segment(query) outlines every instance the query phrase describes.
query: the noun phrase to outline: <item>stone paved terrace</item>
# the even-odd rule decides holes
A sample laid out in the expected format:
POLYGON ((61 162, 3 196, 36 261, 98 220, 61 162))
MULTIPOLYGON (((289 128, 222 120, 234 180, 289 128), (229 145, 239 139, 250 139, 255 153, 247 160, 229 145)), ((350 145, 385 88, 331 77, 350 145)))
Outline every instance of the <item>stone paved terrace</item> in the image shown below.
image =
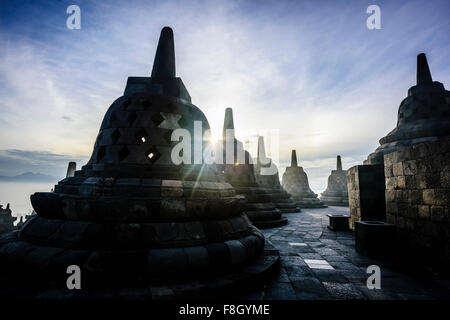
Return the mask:
POLYGON ((330 207, 323 209, 302 209, 301 213, 284 214, 290 220, 287 225, 282 227, 263 230, 264 235, 280 250, 281 260, 280 272, 265 284, 263 288, 254 291, 245 297, 246 299, 269 300, 330 300, 341 299, 384 300, 427 300, 450 299, 450 280, 439 280, 408 275, 390 261, 367 258, 357 253, 354 248, 354 238, 352 232, 334 232, 327 228, 328 224, 328 218, 325 214, 349 214, 349 208, 335 207, 330 207), (369 290, 366 285, 366 280, 370 275, 366 273, 367 266, 375 264, 381 268, 381 290, 369 290))

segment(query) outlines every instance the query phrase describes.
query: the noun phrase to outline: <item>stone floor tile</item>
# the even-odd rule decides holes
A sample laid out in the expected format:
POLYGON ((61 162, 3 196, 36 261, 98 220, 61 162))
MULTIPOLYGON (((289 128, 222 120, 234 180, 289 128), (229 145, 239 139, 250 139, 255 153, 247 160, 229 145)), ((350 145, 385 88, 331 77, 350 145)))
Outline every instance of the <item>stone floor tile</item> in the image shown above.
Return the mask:
POLYGON ((264 291, 264 299, 267 300, 296 300, 297 298, 296 293, 291 283, 275 283, 266 287, 264 291))
MULTIPOLYGON (((289 215, 289 223, 285 227, 261 230, 263 234, 270 239, 280 252, 281 262, 280 272, 269 281, 264 290, 258 290, 248 295, 249 299, 289 299, 293 298, 292 290, 294 290, 296 299, 314 300, 319 299, 362 299, 385 300, 402 299, 406 300, 425 299, 450 299, 450 281, 425 279, 421 280, 407 275, 397 268, 392 261, 369 258, 361 255, 355 251, 353 232, 334 232, 328 229, 328 213, 343 214, 348 214, 349 209, 340 207, 330 207, 323 209, 302 209, 302 214, 294 215, 289 215), (366 283, 369 276, 366 272, 368 265, 378 265, 381 269, 381 290, 368 290, 366 283), (335 270, 312 269, 305 263, 309 260, 324 260, 335 270), (294 243, 303 243, 307 245, 291 245, 294 243)), ((319 267, 324 264, 311 263, 312 267, 319 267)))
POLYGON ((320 254, 314 253, 299 253, 299 256, 303 258, 304 259, 323 259, 323 258, 320 254))
POLYGON ((324 282, 323 283, 323 284, 327 291, 330 293, 333 298, 343 300, 355 300, 353 299, 363 300, 368 299, 362 293, 362 292, 357 289, 353 284, 347 283, 324 282))
POLYGON ((291 282, 300 279, 310 277, 314 277, 314 275, 310 268, 308 267, 294 267, 296 268, 287 267, 286 270, 288 277, 291 282))
POLYGON ((326 257, 326 259, 331 265, 331 262, 348 262, 348 261, 344 256, 338 255, 330 255, 326 257))
POLYGON ((345 276, 338 271, 336 270, 313 269, 312 269, 313 272, 316 277, 322 282, 331 282, 344 283, 348 283, 349 281, 345 276))
POLYGON ((298 299, 305 300, 327 299, 331 299, 331 296, 318 279, 309 277, 310 278, 300 278, 292 282, 293 287, 296 293, 298 299))

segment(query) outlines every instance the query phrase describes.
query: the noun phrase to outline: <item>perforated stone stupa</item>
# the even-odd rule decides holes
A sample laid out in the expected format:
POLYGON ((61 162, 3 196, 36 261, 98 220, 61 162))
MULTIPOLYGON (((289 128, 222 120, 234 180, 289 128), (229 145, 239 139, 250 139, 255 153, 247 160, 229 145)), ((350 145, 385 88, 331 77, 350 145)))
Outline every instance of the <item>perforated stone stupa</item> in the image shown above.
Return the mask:
POLYGON ((72 176, 59 181, 53 192, 37 192, 30 197, 37 216, 26 222, 19 232, 10 233, 0 239, 0 275, 8 273, 8 278, 0 278, 0 288, 21 285, 35 288, 34 294, 41 298, 68 298, 92 294, 116 298, 131 292, 134 297, 154 298, 210 295, 219 289, 232 288, 267 272, 277 265, 278 253, 252 224, 243 212, 244 197, 237 195, 231 185, 224 180, 211 164, 174 164, 171 159, 171 149, 176 142, 171 141, 172 132, 180 127, 194 135, 194 121, 202 121, 202 132, 210 128, 208 122, 201 110, 191 103, 191 98, 180 78, 175 77, 175 55, 172 29, 165 27, 161 32, 151 77, 130 77, 123 95, 110 106, 103 120, 90 161, 72 176), (66 290, 67 268, 71 264, 81 268, 83 290, 66 290), (7 279, 14 279, 12 284, 7 279))
POLYGON ((407 147, 420 143, 436 141, 443 137, 450 137, 450 91, 445 90, 444 86, 441 82, 433 81, 425 53, 420 53, 417 57, 417 84, 408 90, 408 95, 401 103, 399 107, 397 126, 389 133, 384 137, 379 140, 380 146, 376 149, 374 153, 370 154, 364 164, 383 164, 383 155, 407 147))
POLYGON ((342 169, 341 156, 337 155, 337 163, 336 170, 332 170, 331 174, 328 178, 328 183, 327 188, 321 195, 321 200, 326 204, 332 206, 348 206, 349 204, 348 197, 347 176, 347 171, 342 169))
POLYGON ((291 194, 293 198, 297 203, 300 208, 322 208, 326 207, 322 201, 318 199, 318 195, 316 194, 310 189, 307 175, 301 166, 299 168, 297 161, 296 151, 292 149, 291 160, 291 166, 287 167, 283 175, 282 180, 282 186, 291 194))
POLYGON ((287 213, 300 212, 300 209, 287 191, 280 184, 278 168, 272 160, 266 156, 264 141, 263 137, 259 137, 258 140, 257 162, 255 166, 255 175, 257 183, 261 186, 264 187, 269 194, 271 200, 282 213, 287 213))
POLYGON ((281 211, 272 203, 270 195, 264 187, 259 186, 256 182, 254 171, 254 165, 251 157, 248 151, 244 150, 242 142, 236 139, 234 133, 234 127, 233 110, 227 107, 225 114, 223 132, 223 140, 221 141, 223 150, 223 161, 222 169, 228 182, 233 186, 237 193, 245 196, 247 200, 245 208, 245 212, 255 226, 259 228, 268 228, 284 225, 289 221, 283 217, 281 211), (227 156, 227 141, 233 141, 233 154, 227 156))

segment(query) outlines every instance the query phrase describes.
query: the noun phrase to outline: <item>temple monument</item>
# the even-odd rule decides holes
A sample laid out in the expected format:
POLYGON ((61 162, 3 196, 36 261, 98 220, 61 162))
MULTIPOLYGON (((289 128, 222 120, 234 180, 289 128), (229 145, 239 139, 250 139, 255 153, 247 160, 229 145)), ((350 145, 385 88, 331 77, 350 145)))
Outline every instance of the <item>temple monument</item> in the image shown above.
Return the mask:
POLYGON ((245 196, 247 200, 245 207, 245 212, 253 224, 259 228, 269 228, 284 225, 289 221, 283 217, 281 211, 271 202, 271 198, 266 188, 259 186, 256 182, 254 171, 254 167, 252 159, 248 151, 244 150, 242 142, 236 139, 234 133, 233 109, 227 108, 225 112, 223 131, 223 140, 218 143, 222 143, 223 159, 222 171, 224 172, 226 180, 233 186, 237 193, 245 196), (232 144, 233 151, 233 155, 227 157, 227 142, 232 144), (240 154, 243 159, 238 159, 240 154))
MULTIPOLYGON (((398 111, 398 119, 396 127, 384 137, 379 140, 380 146, 364 160, 364 165, 355 166, 347 170, 347 176, 351 221, 351 227, 356 221, 373 220, 386 221, 386 196, 391 194, 385 192, 386 186, 392 181, 387 179, 392 176, 392 161, 398 161, 389 157, 386 164, 385 155, 405 149, 409 149, 419 144, 438 142, 450 138, 450 92, 446 90, 441 82, 433 81, 425 53, 419 53, 417 57, 416 85, 409 88, 407 97, 401 102, 398 111)), ((411 175, 421 171, 426 172, 430 170, 431 164, 425 164, 421 161, 414 161, 406 162, 407 170, 411 175)), ((421 155, 410 155, 415 159, 421 155)), ((430 177, 423 177, 423 179, 433 179, 430 177)), ((396 189, 389 192, 396 192, 396 189)))
POLYGON ((403 148, 409 147, 419 143, 437 141, 442 137, 450 137, 450 92, 446 90, 441 82, 433 81, 425 53, 420 53, 417 57, 417 72, 416 85, 408 89, 408 96, 401 102, 398 112, 398 119, 396 127, 384 137, 379 140, 380 145, 368 158, 363 164, 374 164, 383 163, 383 155, 397 150, 403 148))
POLYGON ((318 195, 316 194, 310 189, 307 175, 301 166, 298 166, 296 151, 292 149, 291 158, 291 166, 286 167, 286 170, 283 175, 282 180, 282 186, 291 194, 293 198, 297 203, 300 208, 322 208, 326 207, 322 201, 318 199, 318 195))
POLYGON ((327 188, 321 195, 321 200, 326 204, 332 206, 348 206, 348 192, 347 181, 346 177, 347 171, 342 169, 341 155, 337 155, 337 165, 336 170, 332 170, 331 174, 328 178, 328 183, 327 188))
MULTIPOLYGON (((123 96, 114 101, 105 114, 89 162, 72 176, 61 180, 55 187, 54 192, 37 192, 30 197, 37 216, 26 222, 19 232, 10 233, 0 238, 0 274, 8 274, 13 283, 8 283, 8 279, 1 279, 0 287, 13 287, 19 281, 21 286, 37 288, 36 295, 41 299, 70 298, 82 295, 118 298, 129 293, 147 299, 206 296, 210 297, 245 284, 264 275, 278 265, 278 251, 274 249, 243 212, 245 201, 211 164, 174 164, 172 150, 179 141, 172 141, 171 136, 177 128, 194 136, 194 121, 201 121, 203 134, 209 127, 209 123, 200 109, 191 103, 191 98, 181 79, 175 76, 175 54, 172 28, 164 27, 161 32, 151 77, 129 77, 123 96), (70 290, 66 289, 67 269, 71 265, 80 266, 84 290, 70 290)), ((182 150, 176 156, 183 157, 188 150, 182 150)), ((204 146, 209 142, 202 139, 204 146)), ((192 156, 195 150, 192 142, 192 156)))
POLYGON ((287 191, 280 184, 278 168, 272 160, 266 156, 264 140, 261 135, 258 140, 257 162, 255 168, 255 176, 258 184, 266 189, 270 196, 271 200, 282 213, 289 213, 300 212, 300 209, 287 191))
POLYGON ((363 165, 354 166, 347 171, 351 220, 350 225, 355 228, 356 242, 359 237, 368 245, 363 250, 367 251, 371 246, 367 243, 372 242, 372 247, 383 247, 388 229, 395 229, 395 240, 385 244, 385 248, 394 248, 393 253, 410 263, 431 267, 433 271, 447 273, 450 266, 449 205, 450 185, 449 165, 450 153, 450 91, 445 90, 444 85, 437 81, 433 81, 425 54, 421 53, 417 57, 417 84, 409 88, 407 97, 399 105, 397 126, 384 137, 380 139, 380 146, 369 156, 363 165))
POLYGON ((10 204, 8 203, 6 207, 7 208, 3 208, 3 205, 0 205, 0 235, 15 230, 16 228, 14 225, 14 220, 15 222, 17 218, 12 216, 12 212, 10 208, 10 204))

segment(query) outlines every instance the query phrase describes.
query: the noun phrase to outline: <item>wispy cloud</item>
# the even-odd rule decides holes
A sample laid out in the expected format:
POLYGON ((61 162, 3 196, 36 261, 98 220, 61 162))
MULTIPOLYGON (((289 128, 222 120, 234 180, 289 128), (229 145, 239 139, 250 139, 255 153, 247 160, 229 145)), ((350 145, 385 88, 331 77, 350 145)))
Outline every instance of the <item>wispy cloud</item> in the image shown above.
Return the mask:
POLYGON ((0 150, 0 176, 15 176, 27 172, 40 173, 56 177, 63 178, 66 173, 68 162, 73 161, 77 162, 78 168, 85 164, 88 159, 83 156, 67 155, 51 153, 46 151, 35 151, 12 149, 0 150))

